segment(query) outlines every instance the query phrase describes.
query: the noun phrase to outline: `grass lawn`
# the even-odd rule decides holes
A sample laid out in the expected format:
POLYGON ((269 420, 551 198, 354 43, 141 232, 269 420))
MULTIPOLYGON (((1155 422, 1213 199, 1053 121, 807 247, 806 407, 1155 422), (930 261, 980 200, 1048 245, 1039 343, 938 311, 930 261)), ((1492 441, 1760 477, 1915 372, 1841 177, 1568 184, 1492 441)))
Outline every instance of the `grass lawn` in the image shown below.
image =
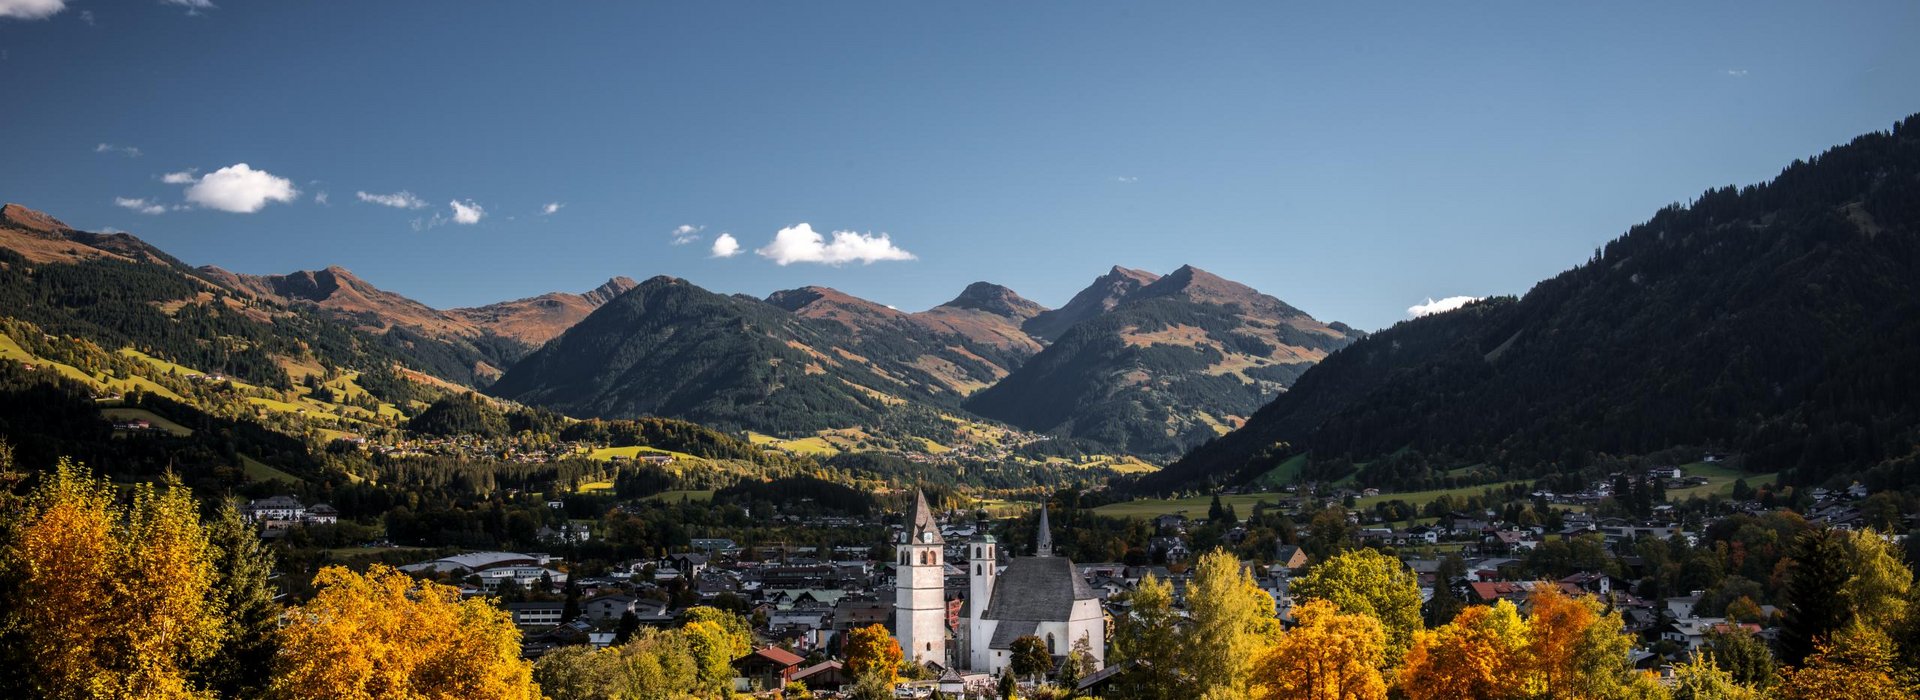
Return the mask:
POLYGON ((304 480, 242 454, 240 458, 245 476, 251 481, 269 481, 278 480, 294 484, 304 483, 304 480))
POLYGON ((620 457, 631 460, 643 453, 652 454, 665 454, 673 456, 676 461, 698 459, 690 454, 642 446, 627 446, 625 447, 611 447, 595 449, 588 455, 590 459, 606 461, 616 457, 620 457))
MULTIPOLYGON (((1190 517, 1205 518, 1213 499, 1210 494, 1180 499, 1144 499, 1104 505, 1094 509, 1095 513, 1107 517, 1150 518, 1168 514, 1184 514, 1190 517)), ((1262 494, 1230 494, 1221 496, 1223 505, 1230 505, 1241 515, 1250 514, 1253 506, 1263 500, 1276 501, 1283 498, 1283 494, 1266 493, 1262 494)))
POLYGON ((1292 456, 1254 481, 1256 485, 1275 487, 1291 483, 1298 479, 1307 461, 1307 455, 1303 453, 1292 456))
POLYGON ((1743 478, 1751 486, 1757 487, 1763 484, 1778 482, 1778 472, 1754 474, 1745 472, 1722 464, 1698 462, 1681 466, 1684 475, 1689 477, 1702 476, 1709 478, 1709 484, 1670 491, 1666 494, 1671 501, 1683 501, 1695 496, 1706 498, 1713 495, 1728 497, 1732 494, 1734 482, 1743 478))
POLYGON ((1532 482, 1524 480, 1513 481, 1456 488, 1412 492, 1386 493, 1376 496, 1357 498, 1356 507, 1361 510, 1368 510, 1377 504, 1397 500, 1406 502, 1416 507, 1422 506, 1445 495, 1461 498, 1479 494, 1488 489, 1499 490, 1513 484, 1526 485, 1532 482))
POLYGON ((579 493, 590 493, 613 490, 615 484, 611 481, 598 481, 581 484, 578 489, 579 493))
POLYGON ((117 407, 101 408, 101 413, 103 417, 113 421, 145 420, 155 427, 176 436, 184 437, 191 435, 193 431, 146 409, 117 407))

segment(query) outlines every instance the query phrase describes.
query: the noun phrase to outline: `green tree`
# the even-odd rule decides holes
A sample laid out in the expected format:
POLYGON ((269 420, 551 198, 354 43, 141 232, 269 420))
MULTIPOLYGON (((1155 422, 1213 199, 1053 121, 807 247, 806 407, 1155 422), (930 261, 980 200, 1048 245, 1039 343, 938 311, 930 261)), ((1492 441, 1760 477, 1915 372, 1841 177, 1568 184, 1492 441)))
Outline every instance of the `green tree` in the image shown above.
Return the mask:
POLYGON ((1874 529, 1845 534, 1846 566, 1849 576, 1838 593, 1851 619, 1873 629, 1892 630, 1907 620, 1913 573, 1898 550, 1874 529))
POLYGON ((1729 671, 1716 665, 1712 652, 1703 652, 1688 662, 1683 662, 1675 665, 1671 693, 1672 700, 1761 700, 1762 695, 1758 690, 1738 682, 1729 671))
POLYGON ((597 700, 619 696, 622 686, 617 651, 596 650, 591 646, 567 646, 551 650, 542 655, 534 665, 533 678, 549 700, 597 700))
POLYGON ((1053 659, 1043 639, 1033 635, 1025 635, 1014 640, 1010 646, 1011 657, 1009 661, 1009 668, 1014 675, 1024 678, 1031 679, 1049 672, 1053 667, 1053 659))
POLYGON ((1776 665, 1772 652, 1764 641, 1754 634, 1740 629, 1731 632, 1710 634, 1703 651, 1711 657, 1716 665, 1730 674, 1733 680, 1741 685, 1764 689, 1775 683, 1776 665))
POLYGON ((1130 611, 1117 625, 1114 651, 1118 656, 1134 662, 1118 681, 1126 690, 1128 696, 1142 700, 1172 700, 1191 696, 1183 694, 1182 655, 1178 613, 1172 608, 1172 590, 1169 583, 1150 574, 1145 576, 1130 594, 1130 611))
POLYGON ((209 530, 209 539, 215 551, 215 592, 226 612, 224 641, 217 652, 201 665, 199 672, 208 686, 224 697, 258 697, 267 686, 273 657, 277 648, 275 633, 281 611, 272 582, 273 557, 235 507, 228 503, 221 507, 209 530))
POLYGON ((1843 534, 1836 530, 1823 528, 1804 532, 1796 541, 1792 551, 1793 567, 1789 576, 1785 593, 1785 620, 1779 640, 1780 660, 1787 665, 1799 665, 1813 652, 1817 642, 1845 626, 1848 619, 1848 603, 1841 590, 1852 575, 1848 565, 1851 558, 1843 534))
POLYGON ((1298 600, 1320 599, 1332 602, 1344 612, 1370 615, 1380 620, 1387 634, 1387 656, 1389 665, 1397 665, 1411 645, 1415 633, 1421 629, 1421 600, 1416 577, 1397 560, 1372 549, 1361 549, 1342 553, 1311 568, 1307 574, 1294 582, 1291 591, 1298 600))

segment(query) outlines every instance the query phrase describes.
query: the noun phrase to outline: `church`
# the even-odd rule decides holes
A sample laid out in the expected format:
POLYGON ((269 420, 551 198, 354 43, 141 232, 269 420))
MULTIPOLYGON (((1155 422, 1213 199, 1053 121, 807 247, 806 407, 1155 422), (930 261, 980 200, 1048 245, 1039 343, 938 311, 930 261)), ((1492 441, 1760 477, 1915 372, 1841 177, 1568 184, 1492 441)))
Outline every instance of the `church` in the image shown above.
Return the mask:
POLYGON ((946 542, 923 493, 917 493, 913 510, 898 539, 895 635, 906 657, 918 663, 936 663, 942 666, 999 675, 1010 663, 1012 641, 1030 635, 1043 640, 1056 659, 1067 656, 1082 639, 1094 658, 1096 668, 1104 666, 1106 624, 1101 601, 1068 558, 1053 556, 1047 510, 1041 509, 1034 556, 1013 557, 1002 567, 998 543, 985 531, 965 543, 967 595, 958 627, 948 631, 946 585, 946 542))

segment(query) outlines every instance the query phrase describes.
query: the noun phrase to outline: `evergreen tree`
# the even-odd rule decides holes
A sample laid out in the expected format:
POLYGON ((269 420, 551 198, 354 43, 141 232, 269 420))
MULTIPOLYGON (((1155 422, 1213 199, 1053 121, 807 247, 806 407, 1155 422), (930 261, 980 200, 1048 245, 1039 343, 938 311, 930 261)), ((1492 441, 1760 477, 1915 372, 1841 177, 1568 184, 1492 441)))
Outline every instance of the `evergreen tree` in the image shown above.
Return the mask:
POLYGON ((623 645, 628 642, 639 628, 640 624, 636 614, 630 610, 623 613, 618 623, 612 645, 617 646, 623 645))
POLYGON ((1780 659, 1785 665, 1799 666, 1815 649, 1817 643, 1845 626, 1848 617, 1846 602, 1840 593, 1851 574, 1848 568, 1848 555, 1842 534, 1832 529, 1824 528, 1803 533, 1796 541, 1792 555, 1794 565, 1787 583, 1785 605, 1786 617, 1779 640, 1780 659))
POLYGON ((204 682, 224 698, 257 698, 268 684, 271 665, 277 646, 275 632, 281 609, 271 582, 273 557, 238 511, 230 504, 223 504, 209 528, 209 539, 215 550, 215 595, 224 603, 226 632, 222 646, 201 668, 200 674, 204 682))

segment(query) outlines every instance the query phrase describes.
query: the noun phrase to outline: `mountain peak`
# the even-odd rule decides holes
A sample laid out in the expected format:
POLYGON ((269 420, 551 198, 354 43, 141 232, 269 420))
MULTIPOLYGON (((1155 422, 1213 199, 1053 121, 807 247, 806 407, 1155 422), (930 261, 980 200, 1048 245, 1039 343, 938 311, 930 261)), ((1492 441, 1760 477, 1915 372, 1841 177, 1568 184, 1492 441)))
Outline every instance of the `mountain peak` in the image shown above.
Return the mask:
POLYGON ((597 307, 606 303, 637 286, 637 282, 627 276, 616 276, 599 286, 580 295, 591 305, 597 307))
POLYGON ((1035 336, 1048 339, 1056 339, 1070 327, 1082 321, 1104 313, 1120 303, 1123 298, 1159 279, 1156 274, 1115 265, 1060 308, 1035 315, 1023 325, 1023 330, 1035 336))
POLYGON ((887 306, 851 295, 829 287, 811 285, 794 289, 777 291, 769 295, 765 301, 775 306, 807 318, 821 318, 840 321, 851 326, 857 325, 852 317, 883 318, 889 319, 905 316, 902 312, 887 306))
POLYGON ((0 221, 20 229, 42 233, 53 234, 74 229, 63 222, 45 213, 14 203, 6 203, 0 210, 0 221))
POLYGON ((980 281, 968 285, 958 296, 937 308, 972 309, 1014 319, 1023 320, 1045 311, 1045 307, 1024 298, 1008 287, 988 282, 980 281))

